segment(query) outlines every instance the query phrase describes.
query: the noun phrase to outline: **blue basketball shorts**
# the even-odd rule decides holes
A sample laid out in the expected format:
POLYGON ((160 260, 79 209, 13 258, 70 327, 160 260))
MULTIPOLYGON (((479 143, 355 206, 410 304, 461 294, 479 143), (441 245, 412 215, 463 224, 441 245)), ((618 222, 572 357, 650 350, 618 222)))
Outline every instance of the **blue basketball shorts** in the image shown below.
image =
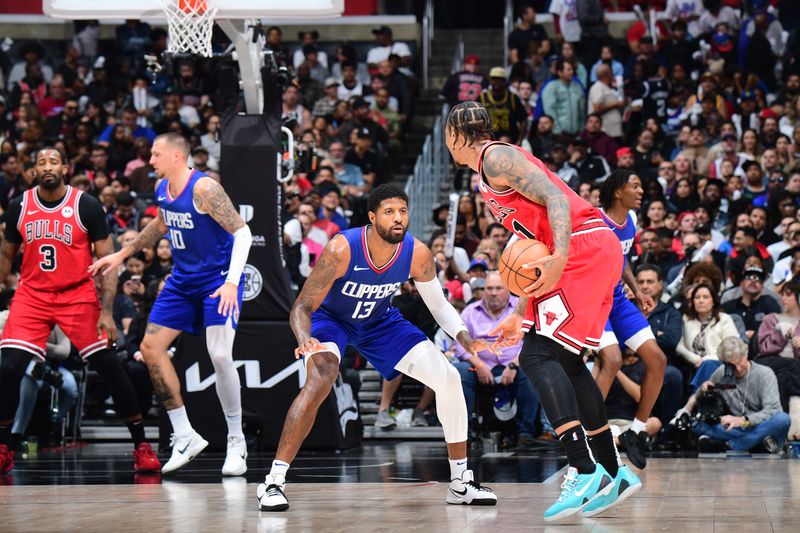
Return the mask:
MULTIPOLYGON (((209 297, 225 282, 226 276, 219 271, 186 274, 176 270, 166 281, 163 289, 157 298, 150 314, 149 322, 165 327, 198 335, 207 327, 217 325, 224 325, 229 318, 218 313, 219 297, 213 299, 209 297)), ((241 310, 244 284, 240 282, 238 289, 238 305, 241 310)), ((238 313, 234 313, 232 325, 235 330, 238 320, 238 313)))
POLYGON ((353 345, 378 371, 387 380, 395 379, 400 373, 395 368, 398 362, 416 345, 428 339, 420 330, 405 319, 396 308, 389 308, 382 317, 359 323, 332 316, 330 314, 318 311, 312 316, 312 326, 311 335, 321 343, 332 343, 338 348, 340 361, 347 345, 353 345))
POLYGON ((623 344, 635 352, 647 340, 655 338, 653 334, 648 321, 639 308, 631 301, 627 299, 621 283, 614 289, 614 301, 599 345, 599 349, 615 344, 623 344))

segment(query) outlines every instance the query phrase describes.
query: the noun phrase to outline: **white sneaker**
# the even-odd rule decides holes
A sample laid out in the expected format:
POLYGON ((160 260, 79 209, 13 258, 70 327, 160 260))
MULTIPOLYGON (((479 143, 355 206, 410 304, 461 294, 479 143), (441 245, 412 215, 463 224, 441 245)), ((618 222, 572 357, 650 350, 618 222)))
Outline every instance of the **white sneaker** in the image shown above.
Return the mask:
POLYGON ((282 475, 267 475, 264 482, 257 487, 257 499, 259 503, 259 507, 261 511, 286 511, 289 507, 289 503, 283 491, 285 484, 285 477, 282 475))
POLYGON ((172 447, 172 453, 170 459, 161 469, 161 474, 169 474, 185 466, 207 447, 208 442, 194 430, 192 433, 182 437, 171 436, 170 443, 172 447))
POLYGON ((471 470, 466 470, 463 474, 461 479, 457 479, 451 480, 446 500, 447 504, 476 505, 483 505, 492 506, 497 504, 497 496, 487 487, 482 487, 475 481, 471 470))
POLYGON ((222 474, 228 476, 239 476, 244 474, 247 470, 246 460, 247 456, 246 442, 242 435, 228 435, 227 440, 227 447, 226 458, 222 470, 222 474))

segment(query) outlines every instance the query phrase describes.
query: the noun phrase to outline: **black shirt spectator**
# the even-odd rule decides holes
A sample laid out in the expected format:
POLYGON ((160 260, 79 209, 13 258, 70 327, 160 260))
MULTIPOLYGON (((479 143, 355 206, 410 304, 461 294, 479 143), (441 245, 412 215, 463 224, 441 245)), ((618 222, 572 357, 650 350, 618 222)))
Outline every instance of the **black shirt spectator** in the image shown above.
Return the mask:
POLYGON ((511 65, 525 60, 530 56, 534 46, 537 50, 542 42, 546 41, 548 37, 547 33, 543 26, 535 24, 536 14, 532 6, 528 5, 522 7, 520 11, 520 22, 508 36, 508 44, 511 65))
POLYGON ((774 299, 763 294, 763 282, 766 275, 762 267, 750 266, 744 270, 740 285, 742 296, 722 304, 722 308, 727 314, 740 316, 743 320, 748 337, 752 336, 758 329, 765 316, 771 313, 781 313, 781 307, 774 299))
POLYGON ((465 101, 472 101, 477 100, 482 91, 488 87, 488 81, 486 77, 478 72, 480 63, 478 56, 474 55, 470 55, 464 58, 464 69, 458 72, 451 74, 447 79, 440 93, 440 98, 446 100, 451 107, 465 101))

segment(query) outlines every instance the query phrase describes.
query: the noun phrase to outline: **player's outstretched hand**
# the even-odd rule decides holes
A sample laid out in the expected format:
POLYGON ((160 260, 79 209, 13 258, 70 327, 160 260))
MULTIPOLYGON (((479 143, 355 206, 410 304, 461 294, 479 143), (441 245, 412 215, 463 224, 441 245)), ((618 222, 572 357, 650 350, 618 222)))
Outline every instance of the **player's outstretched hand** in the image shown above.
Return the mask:
POLYGON ((471 355, 476 355, 480 352, 484 351, 488 351, 496 355, 500 353, 500 348, 496 347, 493 343, 489 343, 489 342, 483 339, 474 339, 469 346, 465 347, 471 355))
POLYGON ((114 320, 112 314, 107 311, 101 311, 97 324, 98 337, 102 337, 103 331, 107 333, 108 345, 111 346, 118 338, 118 331, 114 320))
POLYGON ((116 252, 116 253, 105 256, 99 259, 89 267, 90 276, 95 276, 99 272, 104 275, 120 267, 124 260, 121 252, 116 252))
POLYGON ((567 261, 567 257, 558 253, 552 255, 546 256, 538 260, 522 265, 521 270, 523 274, 526 269, 531 272, 535 278, 538 274, 538 279, 529 286, 524 289, 528 297, 538 298, 543 296, 553 290, 560 278, 567 261))
POLYGON ((497 337, 492 346, 497 349, 518 344, 522 339, 523 335, 521 329, 522 327, 523 317, 516 313, 512 313, 505 318, 502 322, 489 333, 489 336, 495 336, 497 337))
POLYGON ((224 316, 237 316, 239 311, 238 304, 238 287, 230 282, 226 282, 210 295, 211 299, 221 298, 218 307, 218 313, 224 316))
POLYGON ((644 294, 640 290, 635 296, 640 307, 643 313, 648 314, 655 308, 655 303, 652 297, 644 294))
POLYGON ((303 356, 315 353, 324 350, 325 348, 316 338, 310 337, 303 343, 295 349, 295 358, 298 359, 303 356))

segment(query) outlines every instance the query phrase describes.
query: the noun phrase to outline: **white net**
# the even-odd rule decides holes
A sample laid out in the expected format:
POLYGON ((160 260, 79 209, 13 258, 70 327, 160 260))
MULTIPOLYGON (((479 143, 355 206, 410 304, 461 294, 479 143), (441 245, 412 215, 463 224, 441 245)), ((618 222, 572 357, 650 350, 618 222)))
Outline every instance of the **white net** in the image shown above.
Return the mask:
POLYGON ((184 53, 195 54, 210 58, 212 54, 211 39, 215 15, 218 9, 218 0, 162 0, 162 6, 168 21, 168 30, 169 34, 167 52, 172 53, 184 53))

